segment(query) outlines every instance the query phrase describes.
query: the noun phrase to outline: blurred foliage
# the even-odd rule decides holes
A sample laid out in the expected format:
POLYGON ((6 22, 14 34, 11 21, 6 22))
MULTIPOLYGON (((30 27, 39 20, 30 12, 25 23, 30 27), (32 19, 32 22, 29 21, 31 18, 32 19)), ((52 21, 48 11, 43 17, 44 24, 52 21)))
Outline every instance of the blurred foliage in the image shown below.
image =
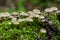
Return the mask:
POLYGON ((32 9, 37 8, 42 10, 48 7, 55 6, 57 6, 60 10, 60 0, 19 0, 15 2, 17 7, 17 10, 15 11, 23 11, 21 10, 26 11, 32 9))
MULTIPOLYGON (((35 8, 36 6, 43 9, 47 7, 56 6, 60 3, 60 0, 18 0, 17 4, 19 8, 17 9, 22 10, 26 10, 25 4, 27 6, 26 4, 27 2, 27 4, 32 6, 32 4, 35 8)), ((27 8, 28 8, 29 7, 27 7, 27 8)))

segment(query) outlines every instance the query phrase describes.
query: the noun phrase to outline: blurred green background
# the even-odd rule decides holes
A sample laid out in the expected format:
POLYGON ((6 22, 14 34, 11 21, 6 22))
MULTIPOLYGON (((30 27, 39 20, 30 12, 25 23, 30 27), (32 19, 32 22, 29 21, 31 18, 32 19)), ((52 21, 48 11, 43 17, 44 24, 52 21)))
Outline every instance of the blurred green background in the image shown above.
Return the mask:
MULTIPOLYGON (((36 8, 42 10, 46 9, 44 8, 55 6, 59 8, 60 10, 60 0, 17 0, 17 2, 15 2, 17 7, 17 10, 16 11, 23 11, 32 10, 36 8)), ((12 12, 16 10, 9 8, 10 9, 6 11, 11 12, 12 12)), ((3 10, 0 10, 1 13, 3 10)))
POLYGON ((57 6, 60 10, 59 6, 60 8, 60 0, 18 0, 17 4, 18 6, 18 10, 31 10, 35 8, 40 8, 38 9, 42 10, 48 7, 55 6, 57 6))

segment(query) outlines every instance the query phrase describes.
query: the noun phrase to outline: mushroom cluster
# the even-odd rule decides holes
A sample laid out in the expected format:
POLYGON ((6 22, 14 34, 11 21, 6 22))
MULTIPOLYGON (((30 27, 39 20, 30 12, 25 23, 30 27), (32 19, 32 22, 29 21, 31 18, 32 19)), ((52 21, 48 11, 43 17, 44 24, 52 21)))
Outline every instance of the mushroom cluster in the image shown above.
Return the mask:
POLYGON ((41 14, 40 10, 36 9, 33 9, 33 11, 23 12, 22 10, 20 13, 16 12, 11 13, 5 12, 0 13, 0 19, 2 20, 6 20, 10 19, 13 24, 19 24, 19 22, 27 21, 32 22, 33 22, 33 18, 35 17, 36 18, 42 19, 46 18, 42 15, 41 14), (27 17, 25 18, 21 18, 21 16, 27 17))

